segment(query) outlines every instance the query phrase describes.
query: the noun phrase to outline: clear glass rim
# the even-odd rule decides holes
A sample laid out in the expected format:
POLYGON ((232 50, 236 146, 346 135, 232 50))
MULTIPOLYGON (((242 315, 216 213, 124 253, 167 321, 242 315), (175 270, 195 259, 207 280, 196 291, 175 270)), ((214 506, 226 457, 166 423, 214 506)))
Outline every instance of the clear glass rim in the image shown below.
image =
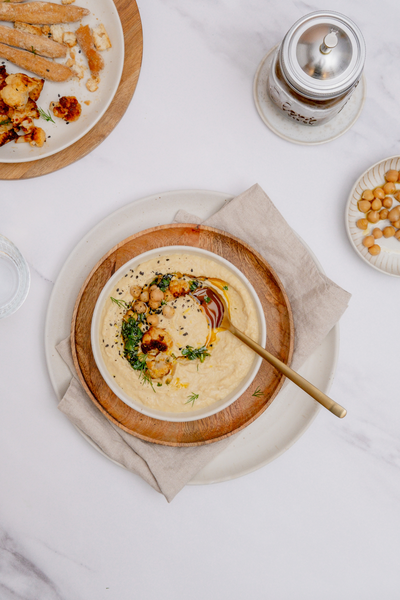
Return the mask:
POLYGON ((20 308, 26 299, 30 288, 30 273, 28 265, 18 248, 7 238, 4 235, 0 234, 0 254, 3 255, 12 262, 16 270, 18 281, 17 290, 11 300, 5 304, 0 306, 0 319, 10 316, 20 308))

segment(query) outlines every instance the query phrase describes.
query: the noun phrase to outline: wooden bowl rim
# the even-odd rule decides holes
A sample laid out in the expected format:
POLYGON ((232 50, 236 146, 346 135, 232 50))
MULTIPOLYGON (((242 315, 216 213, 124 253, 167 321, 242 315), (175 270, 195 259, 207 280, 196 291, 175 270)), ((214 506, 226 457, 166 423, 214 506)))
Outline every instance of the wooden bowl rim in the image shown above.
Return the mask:
MULTIPOLYGON (((262 255, 248 244, 239 238, 225 231, 201 224, 183 223, 172 223, 149 228, 136 233, 122 240, 111 248, 95 265, 85 280, 77 297, 72 315, 70 340, 72 356, 77 375, 86 393, 98 409, 104 414, 106 418, 127 433, 149 443, 174 447, 191 447, 200 446, 220 441, 241 431, 257 419, 270 405, 281 389, 285 380, 285 376, 281 377, 274 391, 258 412, 237 428, 212 439, 193 442, 172 442, 165 440, 154 439, 142 434, 133 431, 122 424, 103 407, 94 395, 89 387, 81 370, 76 350, 75 327, 81 299, 87 287, 93 276, 104 262, 116 251, 133 240, 156 231, 191 228, 210 232, 230 239, 242 246, 268 268, 279 288, 285 302, 289 324, 289 338, 288 355, 286 364, 291 365, 294 347, 294 324, 291 306, 285 288, 276 272, 262 255)), ((129 406, 131 411, 139 412, 129 406)), ((219 413, 212 415, 216 418, 219 413)))

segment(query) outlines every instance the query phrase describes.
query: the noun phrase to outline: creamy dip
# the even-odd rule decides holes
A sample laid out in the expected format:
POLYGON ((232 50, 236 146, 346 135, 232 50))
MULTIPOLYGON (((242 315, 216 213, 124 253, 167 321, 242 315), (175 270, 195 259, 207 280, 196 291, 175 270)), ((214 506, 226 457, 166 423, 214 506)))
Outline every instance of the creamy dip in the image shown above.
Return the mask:
MULTIPOLYGON (((124 341, 121 335, 121 328, 126 310, 122 303, 132 304, 131 286, 136 285, 142 287, 149 284, 158 274, 181 273, 193 278, 206 277, 205 285, 212 285, 212 279, 220 280, 218 292, 224 295, 229 306, 231 319, 234 325, 254 340, 259 341, 259 328, 255 304, 245 286, 235 274, 221 264, 200 255, 182 254, 172 254, 168 256, 160 256, 140 264, 136 269, 127 271, 114 287, 104 306, 101 320, 100 345, 103 358, 108 371, 122 390, 129 396, 148 407, 162 411, 187 412, 207 407, 224 398, 239 386, 250 370, 254 360, 254 352, 227 331, 219 330, 211 331, 207 318, 196 299, 188 294, 168 302, 175 310, 173 317, 169 319, 160 314, 157 328, 165 329, 172 339, 172 346, 167 352, 173 364, 172 372, 160 379, 146 380, 135 370, 124 356, 124 341), (187 346, 197 349, 207 344, 208 355, 202 361, 179 358, 187 346), (123 302, 119 305, 110 298, 123 302)), ((143 331, 150 328, 144 324, 143 331)))

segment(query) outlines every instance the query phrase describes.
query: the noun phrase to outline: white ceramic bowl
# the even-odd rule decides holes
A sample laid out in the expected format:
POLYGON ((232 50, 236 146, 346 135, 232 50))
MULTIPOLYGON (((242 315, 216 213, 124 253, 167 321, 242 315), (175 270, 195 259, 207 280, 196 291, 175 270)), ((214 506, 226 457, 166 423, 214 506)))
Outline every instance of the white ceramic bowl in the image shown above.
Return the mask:
POLYGON ((117 281, 130 269, 135 269, 140 263, 159 256, 182 253, 205 257, 221 264, 235 274, 246 287, 256 307, 260 334, 259 343, 265 348, 267 334, 265 318, 261 303, 253 287, 239 269, 225 259, 211 252, 198 248, 187 246, 171 246, 151 250, 139 255, 126 263, 112 276, 103 289, 97 301, 93 315, 91 329, 91 344, 95 361, 102 376, 110 388, 125 404, 146 415, 160 420, 178 422, 185 422, 197 420, 210 416, 224 409, 240 397, 250 385, 258 372, 262 361, 261 357, 255 354, 251 370, 241 384, 226 397, 203 409, 191 412, 169 412, 156 410, 148 407, 126 394, 109 374, 102 356, 100 345, 100 337, 101 317, 104 305, 117 281))

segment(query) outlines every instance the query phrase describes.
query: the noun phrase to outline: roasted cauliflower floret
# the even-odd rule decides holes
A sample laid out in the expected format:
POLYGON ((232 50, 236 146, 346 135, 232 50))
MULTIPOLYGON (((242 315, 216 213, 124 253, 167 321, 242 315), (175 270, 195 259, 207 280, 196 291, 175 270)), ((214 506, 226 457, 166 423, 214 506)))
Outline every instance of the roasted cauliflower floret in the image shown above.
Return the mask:
POLYGON ((144 354, 151 354, 156 355, 160 352, 165 352, 172 348, 173 342, 171 336, 163 329, 155 327, 151 327, 143 336, 141 343, 141 349, 144 354))
POLYGON ((43 129, 36 127, 34 127, 31 132, 25 135, 17 137, 16 143, 20 143, 27 142, 32 146, 42 147, 46 139, 46 135, 43 129))
POLYGON ((169 374, 171 370, 172 366, 165 357, 161 357, 147 359, 146 363, 147 365, 148 373, 152 379, 159 379, 169 374))
POLYGON ((170 284, 169 286, 169 290, 175 298, 188 294, 190 290, 189 282, 183 279, 173 279, 170 284))
POLYGON ((31 78, 26 75, 21 73, 17 73, 8 76, 5 80, 6 85, 0 91, 0 96, 4 103, 13 108, 16 109, 23 107, 27 104, 29 98, 36 101, 39 97, 43 87, 43 80, 35 78, 31 78))
POLYGON ((61 97, 58 103, 51 102, 50 108, 53 112, 55 116, 69 122, 77 121, 80 116, 82 111, 81 106, 76 97, 61 97))

